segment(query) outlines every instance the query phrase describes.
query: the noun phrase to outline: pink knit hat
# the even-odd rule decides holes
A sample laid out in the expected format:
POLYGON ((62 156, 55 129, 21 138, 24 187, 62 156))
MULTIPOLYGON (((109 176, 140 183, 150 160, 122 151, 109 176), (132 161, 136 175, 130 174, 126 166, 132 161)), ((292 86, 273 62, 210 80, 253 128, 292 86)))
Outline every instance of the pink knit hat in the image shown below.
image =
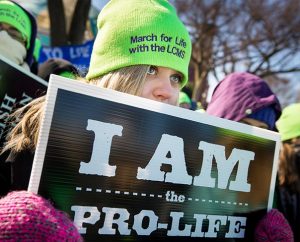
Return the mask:
POLYGON ((45 199, 33 193, 25 191, 18 191, 16 192, 11 192, 0 200, 0 241, 44 241, 48 242, 53 241, 83 241, 83 240, 75 226, 65 213, 56 209, 45 199))
POLYGON ((294 242, 294 238, 292 230, 290 226, 285 218, 282 213, 275 209, 273 209, 267 213, 259 223, 256 228, 255 231, 255 241, 262 242, 294 242))

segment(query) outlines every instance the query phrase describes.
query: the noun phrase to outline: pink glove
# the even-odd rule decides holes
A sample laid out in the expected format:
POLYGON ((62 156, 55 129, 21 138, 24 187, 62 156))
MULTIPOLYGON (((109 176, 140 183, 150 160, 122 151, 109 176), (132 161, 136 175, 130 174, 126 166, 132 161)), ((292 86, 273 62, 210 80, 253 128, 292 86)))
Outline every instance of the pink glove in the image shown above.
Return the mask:
POLYGON ((285 218, 283 214, 276 209, 272 209, 261 219, 256 227, 255 232, 255 241, 274 242, 294 242, 294 238, 292 230, 288 222, 285 218))

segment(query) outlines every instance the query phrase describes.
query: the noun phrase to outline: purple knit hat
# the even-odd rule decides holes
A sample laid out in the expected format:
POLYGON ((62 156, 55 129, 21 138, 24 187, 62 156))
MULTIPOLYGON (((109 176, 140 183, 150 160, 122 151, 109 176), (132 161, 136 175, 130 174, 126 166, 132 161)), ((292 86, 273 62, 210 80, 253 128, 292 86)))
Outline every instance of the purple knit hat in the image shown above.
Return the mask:
POLYGON ((83 241, 83 240, 75 226, 65 213, 56 209, 45 199, 33 193, 25 191, 18 191, 16 192, 11 192, 0 200, 0 241, 43 241, 48 242, 53 241, 83 241))
POLYGON ((218 84, 213 93, 212 98, 206 110, 208 114, 219 117, 235 121, 239 121, 248 116, 265 108, 270 107, 274 110, 277 121, 281 113, 281 108, 278 100, 274 93, 271 90, 266 82, 260 78, 252 74, 244 72, 237 72, 231 74, 227 76, 218 84))
POLYGON ((290 226, 285 218, 282 213, 280 213, 277 209, 273 209, 267 213, 260 221, 255 230, 255 241, 260 242, 293 242, 294 238, 292 230, 290 226))

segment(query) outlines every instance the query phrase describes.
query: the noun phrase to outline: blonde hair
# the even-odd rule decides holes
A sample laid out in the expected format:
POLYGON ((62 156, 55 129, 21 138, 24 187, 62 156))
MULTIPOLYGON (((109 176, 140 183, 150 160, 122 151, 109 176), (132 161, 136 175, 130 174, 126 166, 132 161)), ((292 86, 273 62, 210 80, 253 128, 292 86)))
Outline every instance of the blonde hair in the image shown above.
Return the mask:
POLYGON ((131 66, 122 68, 115 71, 113 71, 99 78, 93 79, 89 82, 96 85, 100 87, 111 89, 122 92, 138 96, 141 94, 142 88, 144 85, 147 73, 148 69, 149 71, 149 66, 145 65, 137 65, 135 66, 131 66))
MULTIPOLYGON (((44 111, 45 96, 43 96, 34 100, 25 106, 13 113, 10 120, 20 120, 14 128, 10 132, 7 137, 7 141, 1 152, 2 153, 10 149, 13 152, 19 152, 23 150, 28 149, 34 152, 36 147, 42 118, 44 111)), ((145 82, 146 76, 149 69, 149 65, 138 65, 126 67, 113 71, 98 78, 93 79, 89 81, 85 80, 85 82, 105 88, 107 88, 122 92, 131 94, 136 96, 140 95, 145 82)))

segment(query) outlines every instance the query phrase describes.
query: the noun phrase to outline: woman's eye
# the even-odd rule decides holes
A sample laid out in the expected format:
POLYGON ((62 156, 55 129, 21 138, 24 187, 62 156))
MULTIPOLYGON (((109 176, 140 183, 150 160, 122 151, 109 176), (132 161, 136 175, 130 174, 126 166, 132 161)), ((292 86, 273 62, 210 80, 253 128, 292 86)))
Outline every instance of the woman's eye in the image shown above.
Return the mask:
POLYGON ((150 66, 148 70, 147 74, 152 75, 158 74, 157 73, 157 67, 155 66, 150 66))
POLYGON ((183 80, 182 76, 178 74, 173 75, 171 76, 171 80, 173 83, 180 84, 181 85, 183 80))

